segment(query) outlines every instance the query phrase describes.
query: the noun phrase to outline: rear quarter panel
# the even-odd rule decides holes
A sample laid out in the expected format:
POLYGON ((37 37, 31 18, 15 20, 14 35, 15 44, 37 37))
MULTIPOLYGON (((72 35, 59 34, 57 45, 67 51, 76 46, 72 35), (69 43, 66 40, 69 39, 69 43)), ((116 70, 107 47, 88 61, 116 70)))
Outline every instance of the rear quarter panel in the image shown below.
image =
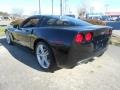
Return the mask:
POLYGON ((62 48, 70 48, 72 44, 72 42, 74 38, 77 33, 77 31, 65 29, 66 28, 60 28, 46 27, 40 27, 42 28, 38 28, 33 31, 33 36, 32 37, 34 38, 30 39, 33 41, 31 42, 35 42, 36 39, 43 39, 44 40, 51 46, 62 48))

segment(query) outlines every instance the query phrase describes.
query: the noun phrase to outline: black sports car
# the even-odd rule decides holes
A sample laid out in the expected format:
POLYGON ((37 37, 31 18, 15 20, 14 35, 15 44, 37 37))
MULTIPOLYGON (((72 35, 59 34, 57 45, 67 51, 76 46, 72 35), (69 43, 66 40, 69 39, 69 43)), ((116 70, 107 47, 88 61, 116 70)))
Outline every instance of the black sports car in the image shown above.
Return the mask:
POLYGON ((70 17, 64 16, 59 16, 41 15, 35 15, 37 16, 32 16, 28 18, 19 25, 14 25, 13 27, 6 29, 5 34, 6 32, 6 39, 8 44, 13 44, 11 43, 15 42, 24 46, 26 46, 30 48, 35 51, 36 57, 41 68, 46 71, 52 70, 53 68, 57 66, 60 67, 71 68, 77 65, 78 63, 79 62, 93 58, 101 55, 106 51, 108 44, 110 38, 112 33, 112 28, 107 26, 99 26, 93 25, 84 21, 70 17))

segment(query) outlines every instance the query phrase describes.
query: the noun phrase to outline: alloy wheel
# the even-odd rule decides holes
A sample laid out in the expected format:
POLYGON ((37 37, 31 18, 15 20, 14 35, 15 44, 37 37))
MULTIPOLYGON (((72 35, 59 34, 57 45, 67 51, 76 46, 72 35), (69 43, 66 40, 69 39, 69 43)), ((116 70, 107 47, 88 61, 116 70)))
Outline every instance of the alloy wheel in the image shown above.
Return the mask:
POLYGON ((37 46, 36 53, 38 61, 41 67, 45 69, 48 69, 50 66, 49 53, 49 51, 45 45, 41 44, 37 46))

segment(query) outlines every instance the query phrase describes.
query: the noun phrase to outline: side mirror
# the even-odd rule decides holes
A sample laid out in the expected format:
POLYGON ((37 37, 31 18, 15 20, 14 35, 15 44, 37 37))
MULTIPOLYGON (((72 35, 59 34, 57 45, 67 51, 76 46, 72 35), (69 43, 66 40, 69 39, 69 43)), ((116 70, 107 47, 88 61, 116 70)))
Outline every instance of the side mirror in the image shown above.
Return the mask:
POLYGON ((17 24, 12 26, 14 27, 12 28, 19 28, 19 25, 17 24))

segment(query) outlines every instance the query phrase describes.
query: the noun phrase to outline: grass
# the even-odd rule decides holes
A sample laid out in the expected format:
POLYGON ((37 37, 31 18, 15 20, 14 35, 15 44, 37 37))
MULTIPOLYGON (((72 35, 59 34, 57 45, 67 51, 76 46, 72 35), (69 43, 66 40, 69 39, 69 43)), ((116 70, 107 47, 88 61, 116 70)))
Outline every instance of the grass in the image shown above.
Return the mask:
POLYGON ((5 35, 4 31, 6 30, 2 27, 0 27, 0 36, 4 36, 5 35))

